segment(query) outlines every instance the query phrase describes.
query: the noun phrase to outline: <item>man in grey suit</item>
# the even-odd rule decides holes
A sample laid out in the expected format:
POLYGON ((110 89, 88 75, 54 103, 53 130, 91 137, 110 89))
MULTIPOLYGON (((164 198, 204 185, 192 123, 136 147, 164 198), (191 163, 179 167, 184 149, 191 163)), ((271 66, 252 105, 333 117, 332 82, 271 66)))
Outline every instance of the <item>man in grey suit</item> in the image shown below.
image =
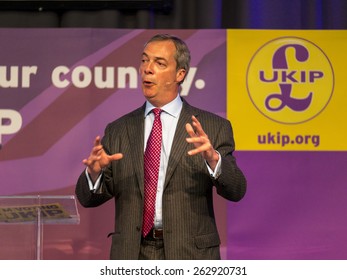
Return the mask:
POLYGON ((85 207, 95 207, 113 198, 115 202, 115 231, 112 235, 110 259, 220 259, 220 240, 215 221, 212 193, 215 185, 218 194, 230 201, 239 201, 246 193, 246 180, 233 155, 234 145, 232 128, 229 121, 209 112, 201 110, 190 105, 179 96, 179 89, 189 70, 190 54, 188 47, 180 38, 165 34, 159 34, 150 39, 145 45, 139 70, 142 81, 142 90, 147 101, 143 106, 107 125, 102 141, 97 136, 90 154, 83 162, 86 166, 77 183, 76 194, 80 203, 85 207), (144 153, 154 120, 151 110, 155 108, 161 108, 162 140, 161 145, 159 173, 157 177, 153 227, 147 235, 142 232, 143 224, 145 194, 144 153))

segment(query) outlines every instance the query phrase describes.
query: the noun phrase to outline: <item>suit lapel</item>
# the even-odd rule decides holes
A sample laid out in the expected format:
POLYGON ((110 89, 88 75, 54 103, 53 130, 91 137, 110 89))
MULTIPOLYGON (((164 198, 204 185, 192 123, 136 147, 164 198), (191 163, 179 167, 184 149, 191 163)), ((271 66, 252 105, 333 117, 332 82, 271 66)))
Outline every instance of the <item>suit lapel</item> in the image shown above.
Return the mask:
POLYGON ((183 99, 183 107, 178 121, 176 130, 172 145, 168 164, 167 168, 165 181, 164 185, 164 189, 165 189, 173 174, 181 158, 188 150, 188 144, 186 138, 188 135, 185 128, 186 123, 191 122, 191 117, 194 113, 193 107, 192 107, 187 103, 183 99))
POLYGON ((144 144, 144 113, 145 105, 144 105, 132 113, 127 120, 127 128, 129 137, 130 145, 130 150, 131 158, 133 162, 134 170, 139 186, 141 193, 143 196, 144 186, 144 168, 143 164, 144 144))

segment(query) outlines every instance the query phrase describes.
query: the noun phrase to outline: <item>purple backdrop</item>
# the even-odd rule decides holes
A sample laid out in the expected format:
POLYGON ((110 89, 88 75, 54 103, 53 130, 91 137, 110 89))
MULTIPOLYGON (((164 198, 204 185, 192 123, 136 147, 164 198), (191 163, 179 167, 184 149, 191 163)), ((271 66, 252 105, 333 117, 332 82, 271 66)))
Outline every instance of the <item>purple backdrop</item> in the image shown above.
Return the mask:
MULTIPOLYGON (((81 162, 89 153, 96 135, 102 135, 106 124, 143 104, 145 100, 138 86, 138 69, 144 44, 150 37, 159 32, 168 32, 176 34, 186 40, 192 52, 192 69, 190 79, 190 89, 182 87, 186 100, 194 105, 214 112, 222 116, 226 116, 226 77, 226 30, 112 30, 90 29, 0 29, 0 35, 3 39, 0 46, 0 113, 6 113, 7 108, 19 112, 22 118, 22 126, 17 133, 5 133, 5 128, 12 125, 11 121, 4 116, 0 122, 1 143, 0 160, 1 195, 23 195, 27 194, 54 195, 74 194, 74 185, 84 167, 81 162), (107 80, 106 68, 114 68, 109 88, 97 88, 95 67, 102 67, 103 71, 102 79, 107 80), (24 80, 25 67, 36 67, 36 72, 24 80), (123 79, 117 75, 126 68, 132 74, 123 79), (84 85, 90 74, 92 82, 88 86, 84 85)), ((70 225, 62 226, 46 225, 44 229, 44 247, 43 258, 48 259, 107 259, 109 254, 109 241, 106 237, 109 232, 113 231, 114 221, 114 208, 112 202, 95 209, 85 209, 78 205, 81 218, 81 225, 70 225)), ((218 203, 217 210, 223 218, 219 221, 224 247, 226 243, 226 201, 218 203)), ((17 254, 19 258, 27 258, 30 254, 21 254, 22 248, 15 248, 4 244, 0 258, 12 258, 17 254)), ((0 230, 6 237, 15 233, 15 227, 0 226, 0 230), (8 228, 13 230, 10 234, 8 228)))
POLYGON ((234 259, 333 259, 347 259, 347 225, 346 221, 347 205, 346 171, 347 161, 347 153, 343 152, 256 152, 237 152, 238 163, 242 166, 248 180, 248 192, 244 200, 237 204, 229 206, 228 211, 229 222, 228 227, 228 259, 234 259))

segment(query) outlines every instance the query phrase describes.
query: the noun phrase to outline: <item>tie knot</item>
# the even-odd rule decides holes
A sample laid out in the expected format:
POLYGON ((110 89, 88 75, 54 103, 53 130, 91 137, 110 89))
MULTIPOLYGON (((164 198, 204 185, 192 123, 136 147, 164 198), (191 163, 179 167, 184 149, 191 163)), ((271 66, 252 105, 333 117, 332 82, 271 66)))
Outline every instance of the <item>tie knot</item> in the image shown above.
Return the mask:
POLYGON ((156 119, 157 118, 160 116, 160 115, 162 111, 160 108, 155 108, 151 111, 154 113, 156 119))

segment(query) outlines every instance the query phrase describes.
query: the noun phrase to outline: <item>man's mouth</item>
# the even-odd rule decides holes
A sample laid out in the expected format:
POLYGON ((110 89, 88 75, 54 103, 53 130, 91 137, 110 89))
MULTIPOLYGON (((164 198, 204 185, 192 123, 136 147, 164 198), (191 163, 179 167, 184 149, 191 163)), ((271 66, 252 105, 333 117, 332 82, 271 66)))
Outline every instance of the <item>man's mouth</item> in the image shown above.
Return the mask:
POLYGON ((152 86, 155 84, 153 82, 145 80, 144 82, 143 80, 143 85, 148 86, 152 86))

